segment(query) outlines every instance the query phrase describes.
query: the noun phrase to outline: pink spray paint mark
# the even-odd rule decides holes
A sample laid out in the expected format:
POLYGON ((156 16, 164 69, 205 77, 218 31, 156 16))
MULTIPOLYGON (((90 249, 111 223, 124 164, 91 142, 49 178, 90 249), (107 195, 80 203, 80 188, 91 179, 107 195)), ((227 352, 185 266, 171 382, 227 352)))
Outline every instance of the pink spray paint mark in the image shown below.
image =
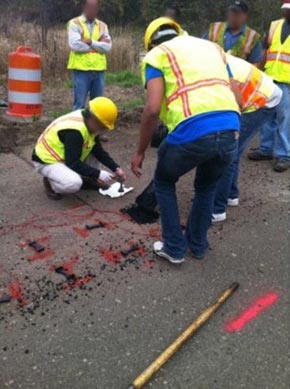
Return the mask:
POLYGON ((242 312, 240 316, 235 319, 229 320, 226 324, 225 330, 228 332, 240 332, 247 324, 251 322, 277 302, 279 298, 278 294, 274 292, 265 295, 261 297, 254 302, 251 307, 242 312))
POLYGON ((144 266, 148 269, 150 269, 150 270, 154 268, 154 265, 155 261, 153 260, 149 260, 144 262, 144 266))

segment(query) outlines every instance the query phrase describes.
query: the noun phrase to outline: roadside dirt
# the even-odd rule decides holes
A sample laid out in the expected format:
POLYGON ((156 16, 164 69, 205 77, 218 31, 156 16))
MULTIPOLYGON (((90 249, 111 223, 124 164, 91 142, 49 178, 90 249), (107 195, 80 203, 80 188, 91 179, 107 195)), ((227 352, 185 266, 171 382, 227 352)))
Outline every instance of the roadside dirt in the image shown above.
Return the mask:
MULTIPOLYGON (((44 85, 43 100, 44 112, 43 117, 39 120, 34 121, 30 123, 28 122, 20 123, 16 121, 7 120, 5 116, 5 109, 0 109, 0 152, 8 152, 13 151, 17 153, 24 146, 33 145, 39 136, 51 121, 60 116, 70 111, 72 104, 72 92, 68 87, 61 85, 44 85)), ((123 106, 129 103, 135 99, 142 96, 142 88, 138 86, 131 88, 123 88, 116 86, 108 86, 108 96, 114 100, 119 106, 123 106)), ((128 130, 132 127, 137 128, 140 118, 142 107, 133 109, 120 109, 119 114, 118 127, 121 131, 128 130)), ((5 84, 2 79, 0 87, 0 97, 6 99, 7 92, 5 84)))

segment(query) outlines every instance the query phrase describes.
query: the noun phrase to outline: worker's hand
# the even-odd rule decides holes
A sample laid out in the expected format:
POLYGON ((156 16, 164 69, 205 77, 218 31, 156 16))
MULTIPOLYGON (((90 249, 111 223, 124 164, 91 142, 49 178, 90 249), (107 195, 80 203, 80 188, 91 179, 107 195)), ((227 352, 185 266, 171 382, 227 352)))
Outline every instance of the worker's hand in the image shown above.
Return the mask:
POLYGON ((97 41, 107 43, 109 44, 110 43, 110 39, 107 37, 103 35, 99 38, 99 40, 97 41))
POLYGON ((85 43, 90 46, 92 45, 92 40, 91 39, 87 39, 83 38, 82 41, 84 43, 85 43))
POLYGON ((139 178, 140 178, 142 174, 140 170, 142 169, 143 162, 145 158, 145 154, 144 153, 142 154, 137 153, 133 158, 131 164, 131 169, 134 174, 139 178))
POLYGON ((116 175, 116 179, 121 182, 127 181, 126 180, 127 178, 125 172, 120 168, 118 168, 115 173, 116 175))
POLYGON ((104 170, 102 170, 100 171, 99 180, 102 181, 105 185, 109 185, 113 178, 114 178, 113 174, 108 172, 104 170))

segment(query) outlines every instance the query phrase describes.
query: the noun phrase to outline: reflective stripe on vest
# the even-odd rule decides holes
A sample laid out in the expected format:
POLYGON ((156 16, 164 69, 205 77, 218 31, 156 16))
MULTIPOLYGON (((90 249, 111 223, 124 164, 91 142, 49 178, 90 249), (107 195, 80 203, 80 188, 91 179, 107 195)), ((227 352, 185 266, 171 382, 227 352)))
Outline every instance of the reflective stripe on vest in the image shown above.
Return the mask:
POLYGON ((242 112, 251 112, 261 108, 266 105, 272 96, 276 88, 277 88, 272 79, 253 65, 242 59, 229 55, 227 55, 228 63, 232 71, 234 81, 236 82, 242 98, 242 112))
POLYGON ((146 65, 149 65, 159 70, 163 73, 165 84, 165 90, 160 117, 162 121, 166 124, 171 132, 183 121, 190 117, 217 111, 232 111, 239 112, 238 106, 230 87, 228 75, 226 67, 224 53, 218 45, 196 38, 189 36, 180 36, 154 48, 147 54, 143 62, 143 78, 145 74, 146 65), (187 50, 189 46, 192 50, 187 50))
POLYGON ((284 19, 272 22, 269 34, 268 44, 269 42, 269 48, 267 52, 267 58, 265 68, 268 75, 272 77, 275 81, 290 84, 290 35, 283 44, 281 43, 282 27, 283 29, 284 19))
MULTIPOLYGON (((255 45, 259 41, 260 35, 256 31, 246 26, 246 30, 245 34, 241 35, 234 46, 229 50, 229 53, 236 56, 241 58, 246 59, 251 52, 255 45)), ((223 22, 217 22, 210 25, 209 34, 209 40, 218 43, 224 50, 224 44, 225 34, 227 27, 227 23, 223 22)))
POLYGON ((81 158, 82 162, 87 157, 95 144, 95 135, 90 135, 84 124, 84 121, 82 117, 81 111, 77 111, 70 114, 64 116, 58 119, 51 123, 39 138, 35 148, 36 154, 44 163, 49 164, 60 162, 64 162, 65 158, 64 149, 64 145, 60 140, 58 136, 58 131, 71 130, 76 130, 80 132, 84 140, 81 158))
MULTIPOLYGON (((182 72, 179 66, 176 58, 174 54, 170 49, 165 46, 160 46, 160 47, 166 54, 172 69, 176 77, 177 83, 179 90, 187 86, 186 85, 183 76, 182 72)), ((180 96, 182 98, 184 117, 188 117, 192 115, 189 104, 188 95, 187 93, 181 93, 180 96)), ((169 99, 167 103, 171 103, 169 101, 169 99)))
MULTIPOLYGON (((87 52, 77 52, 71 51, 70 54, 68 66, 68 69, 74 70, 93 71, 102 71, 106 70, 107 66, 107 62, 106 55, 94 50, 87 52)), ((90 32, 87 25, 83 20, 81 16, 77 18, 72 20, 68 23, 74 23, 80 28, 81 32, 82 39, 90 39, 94 41, 98 41, 103 34, 107 31, 107 27, 105 23, 96 19, 96 22, 92 34, 90 32)))
POLYGON ((253 67, 250 73, 246 82, 239 88, 241 93, 243 106, 243 110, 251 106, 257 109, 262 108, 267 102, 267 98, 258 90, 261 86, 262 82, 262 76, 257 68, 253 67))

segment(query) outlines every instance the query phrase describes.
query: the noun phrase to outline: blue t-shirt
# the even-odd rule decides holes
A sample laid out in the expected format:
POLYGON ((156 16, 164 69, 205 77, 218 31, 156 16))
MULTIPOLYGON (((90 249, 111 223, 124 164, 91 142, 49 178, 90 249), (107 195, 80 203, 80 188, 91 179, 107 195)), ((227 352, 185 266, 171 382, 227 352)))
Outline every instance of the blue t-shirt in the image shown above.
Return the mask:
MULTIPOLYGON (((167 142, 169 143, 179 145, 194 141, 202 137, 218 132, 231 130, 236 131, 240 131, 240 115, 234 111, 217 111, 198 115, 185 120, 177 126, 175 130, 167 136, 167 142)), ((151 79, 163 77, 163 73, 159 70, 147 64, 145 72, 146 76, 146 85, 151 79)), ((229 77, 232 77, 232 73, 230 67, 228 66, 229 77)))
MULTIPOLYGON (((242 30, 236 34, 233 34, 230 28, 228 26, 226 29, 224 39, 224 51, 227 52, 233 48, 234 46, 238 41, 241 35, 245 35, 246 33, 246 26, 244 26, 242 30)), ((253 48, 247 59, 248 62, 253 63, 258 63, 262 61, 263 57, 263 53, 262 44, 258 41, 255 46, 253 48)), ((209 33, 207 33, 203 35, 203 39, 209 40, 209 33)))

